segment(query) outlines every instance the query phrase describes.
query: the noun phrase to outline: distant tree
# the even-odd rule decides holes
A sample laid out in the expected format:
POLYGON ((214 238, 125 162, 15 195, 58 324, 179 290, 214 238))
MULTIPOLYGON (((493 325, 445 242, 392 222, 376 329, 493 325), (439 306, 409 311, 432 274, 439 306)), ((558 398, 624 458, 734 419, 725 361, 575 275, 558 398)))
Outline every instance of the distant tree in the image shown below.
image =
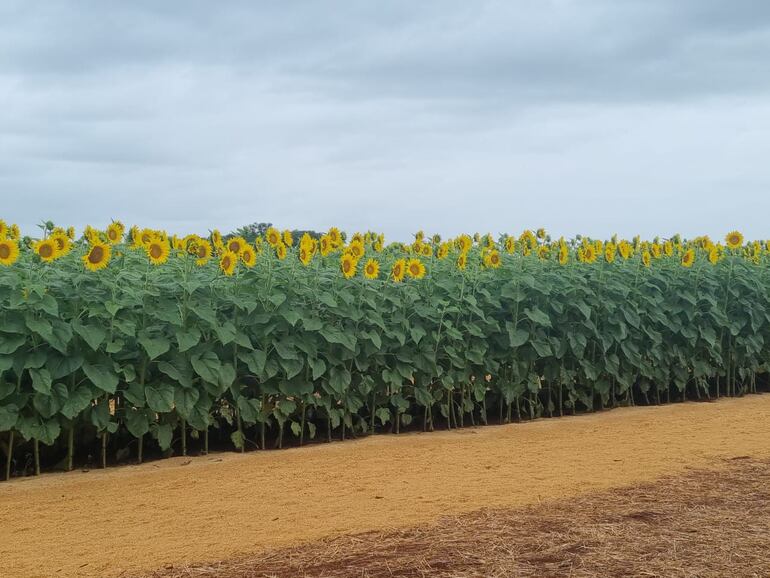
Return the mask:
MULTIPOLYGON (((257 222, 240 227, 234 231, 226 235, 226 238, 240 236, 244 238, 249 242, 253 242, 257 236, 264 236, 268 228, 270 228, 274 224, 262 222, 256 223, 257 222)), ((292 237, 296 240, 299 240, 306 232, 313 238, 318 239, 323 234, 312 230, 291 230, 292 237)))

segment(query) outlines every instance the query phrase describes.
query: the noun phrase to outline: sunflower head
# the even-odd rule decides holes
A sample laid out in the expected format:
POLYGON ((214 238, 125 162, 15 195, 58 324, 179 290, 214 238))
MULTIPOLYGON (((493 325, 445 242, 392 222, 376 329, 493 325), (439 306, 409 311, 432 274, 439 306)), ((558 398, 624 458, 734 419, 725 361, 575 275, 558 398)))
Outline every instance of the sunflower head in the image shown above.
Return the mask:
POLYGON ((616 247, 613 242, 609 242, 604 245, 604 254, 605 260, 609 263, 615 262, 614 261, 616 253, 616 247))
POLYGON ((222 254, 219 261, 219 265, 220 269, 225 275, 230 276, 234 274, 239 258, 237 254, 226 249, 222 254))
POLYGON ((251 245, 245 244, 238 255, 239 255, 242 263, 248 268, 252 268, 256 263, 256 253, 254 249, 251 245))
POLYGON ((421 279, 425 276, 426 270, 425 265, 418 259, 412 258, 407 263, 406 271, 409 276, 415 279, 421 279))
POLYGON ((210 259, 212 255, 212 248, 211 243, 207 240, 203 239, 199 239, 195 246, 195 254, 196 260, 195 262, 197 266, 204 266, 210 259))
POLYGON ((708 259, 712 265, 716 265, 719 261, 721 257, 720 252, 716 245, 709 250, 708 259))
POLYGON ((320 239, 319 244, 321 255, 325 257, 329 255, 333 249, 333 245, 329 236, 330 235, 322 235, 320 239))
POLYGON ((391 275, 392 279, 396 282, 400 282, 404 279, 406 272, 406 259, 399 259, 394 262, 391 271, 391 275))
POLYGON ((284 230, 282 236, 284 244, 288 247, 292 247, 293 245, 293 238, 290 230, 284 230))
POLYGON ((726 235, 725 240, 727 247, 731 249, 735 249, 739 248, 743 245, 744 239, 743 234, 736 230, 730 232, 726 235))
POLYGON ((583 251, 583 258, 584 262, 589 263, 593 263, 596 261, 597 255, 594 245, 588 244, 583 251))
POLYGON ((510 236, 508 236, 505 240, 505 249, 507 253, 512 254, 515 252, 516 244, 516 242, 514 238, 510 236))
POLYGON ((344 253, 340 259, 340 267, 344 277, 347 279, 349 279, 355 275, 357 263, 355 258, 352 254, 348 253, 344 253))
POLYGON ((566 265, 569 260, 569 250, 566 244, 561 244, 559 248, 558 259, 560 265, 566 265))
POLYGON ((280 241, 278 245, 275 248, 276 255, 280 261, 286 258, 287 254, 287 248, 285 244, 281 241, 280 241))
POLYGON ((645 250, 642 254, 642 262, 645 267, 649 267, 651 262, 651 257, 650 252, 645 250))
POLYGON ((213 245, 217 245, 221 243, 222 241, 222 237, 220 232, 218 229, 214 229, 211 233, 210 237, 213 244, 213 245))
POLYGON ((0 219, 0 239, 5 239, 8 235, 9 229, 7 224, 4 220, 0 219))
POLYGON ((145 251, 151 264, 157 266, 165 263, 168 259, 170 252, 170 244, 168 239, 161 239, 160 237, 156 237, 144 246, 145 251))
POLYGON ((332 247, 336 247, 340 245, 342 241, 342 236, 338 228, 335 227, 331 227, 328 232, 327 235, 331 243, 332 247))
POLYGON ((665 242, 663 246, 663 250, 666 256, 670 257, 673 256, 674 249, 674 245, 672 241, 671 242, 670 240, 665 242))
POLYGON ((436 257, 440 260, 444 259, 448 256, 450 247, 448 243, 441 243, 436 253, 436 257))
POLYGON ((433 253, 433 249, 431 245, 427 244, 424 244, 422 248, 421 253, 423 257, 431 257, 433 253))
POLYGON ((18 241, 13 239, 3 238, 0 241, 0 265, 9 266, 16 262, 19 256, 19 248, 18 241))
POLYGON ((364 276, 368 279, 377 279, 379 275, 379 262, 374 259, 369 259, 366 263, 364 267, 364 276))
POLYGON ((483 258, 483 262, 486 267, 495 269, 500 267, 501 263, 500 255, 498 251, 493 249, 486 252, 483 258))
POLYGON ((274 248, 283 242, 281 234, 278 230, 273 227, 269 227, 265 234, 265 239, 270 246, 274 248))
POLYGON ((695 260, 695 250, 691 248, 687 250, 682 254, 681 262, 682 266, 686 267, 688 268, 692 266, 695 260))
POLYGON ((618 245, 618 251, 622 258, 625 260, 629 259, 632 255, 633 249, 632 245, 626 240, 622 240, 618 245))
POLYGON ((230 239, 226 241, 225 245, 228 251, 238 254, 249 244, 246 241, 243 237, 238 236, 230 239))
POLYGON ((101 241, 96 242, 91 244, 87 252, 82 258, 85 268, 91 271, 97 271, 106 267, 107 267, 111 257, 111 245, 108 244, 101 241))
POLYGON ((32 246, 33 250, 40 258, 44 262, 52 262, 58 257, 59 253, 56 242, 50 238, 35 242, 32 246))
POLYGON ((119 221, 114 221, 109 224, 106 230, 106 236, 109 243, 113 245, 117 244, 121 242, 125 231, 124 225, 119 221))
POLYGON ((357 259, 359 259, 364 255, 365 251, 363 241, 354 239, 349 245, 347 250, 351 254, 357 259))

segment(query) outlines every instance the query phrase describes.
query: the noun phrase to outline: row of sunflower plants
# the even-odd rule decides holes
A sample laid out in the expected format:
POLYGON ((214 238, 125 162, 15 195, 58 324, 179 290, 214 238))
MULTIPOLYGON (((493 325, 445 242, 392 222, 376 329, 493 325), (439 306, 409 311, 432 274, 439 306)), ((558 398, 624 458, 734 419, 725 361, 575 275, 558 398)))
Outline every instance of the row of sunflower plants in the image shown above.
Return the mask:
POLYGON ((210 431, 224 432, 237 449, 277 447, 318 437, 343 439, 386 429, 460 427, 612 407, 744 394, 766 382, 770 320, 767 243, 745 243, 739 232, 728 235, 724 245, 707 239, 553 240, 543 231, 515 236, 463 236, 447 241, 418 234, 413 243, 385 245, 382 236, 369 233, 346 237, 334 228, 319 238, 292 239, 290 234, 273 229, 254 241, 218 235, 178 237, 112 222, 104 231, 89 228, 82 235, 48 226, 41 239, 31 240, 0 221, 0 420, 7 479, 11 474, 15 448, 23 447, 31 454, 35 473, 41 472, 41 445, 68 470, 96 445, 102 466, 108 462, 108 450, 120 445, 141 462, 148 442, 156 450, 186 453, 192 437, 201 451, 208 452, 210 431))

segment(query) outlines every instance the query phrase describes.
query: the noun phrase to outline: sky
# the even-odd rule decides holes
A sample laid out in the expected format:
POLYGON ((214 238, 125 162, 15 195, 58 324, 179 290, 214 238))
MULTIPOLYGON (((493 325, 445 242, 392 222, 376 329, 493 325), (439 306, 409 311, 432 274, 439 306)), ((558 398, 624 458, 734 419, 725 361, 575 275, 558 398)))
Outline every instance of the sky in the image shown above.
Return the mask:
POLYGON ((376 230, 393 240, 406 240, 418 229, 447 236, 463 232, 517 233, 526 228, 545 227, 554 235, 711 235, 716 238, 737 227, 750 238, 770 238, 770 2, 763 0, 522 0, 284 1, 50 1, 0 0, 0 217, 34 235, 36 223, 48 219, 62 225, 105 227, 111 219, 181 233, 231 230, 250 222, 271 222, 284 229, 376 230))

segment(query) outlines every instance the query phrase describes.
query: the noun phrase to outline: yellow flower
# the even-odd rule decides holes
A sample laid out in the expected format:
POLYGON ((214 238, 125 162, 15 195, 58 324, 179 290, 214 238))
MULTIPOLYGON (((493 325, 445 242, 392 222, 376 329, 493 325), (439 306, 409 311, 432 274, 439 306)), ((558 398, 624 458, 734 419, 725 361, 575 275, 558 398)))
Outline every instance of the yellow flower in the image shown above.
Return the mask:
POLYGON ((355 275, 356 271, 356 265, 357 265, 355 257, 351 253, 346 253, 341 256, 340 261, 340 267, 344 277, 349 279, 355 275))
POLYGON ((146 228, 141 231, 138 241, 138 246, 143 247, 148 246, 151 241, 158 237, 157 233, 150 229, 146 228))
POLYGON ((406 272, 406 259, 399 259, 392 265, 391 275, 392 279, 396 282, 400 282, 404 279, 406 272))
POLYGON ((101 241, 101 236, 99 231, 88 225, 84 231, 84 235, 89 242, 93 244, 93 243, 101 241))
POLYGON ((56 258, 60 257, 67 254, 71 248, 71 243, 69 237, 67 237, 66 233, 60 232, 62 233, 56 233, 48 237, 56 244, 56 258))
POLYGON ((261 254, 263 249, 263 239, 261 236, 257 236, 254 241, 254 247, 257 253, 257 254, 261 254))
POLYGON ((456 244, 461 253, 467 253, 471 249, 473 242, 470 236, 463 234, 456 240, 456 244))
POLYGON ((558 258, 560 265, 566 265, 569 260, 569 250, 566 244, 561 244, 559 249, 558 258))
POLYGON ((219 265, 220 269, 224 274, 231 277, 234 273, 239 259, 238 255, 226 249, 222 254, 219 261, 219 265))
POLYGON ((631 245, 626 240, 622 240, 618 246, 618 251, 623 259, 626 260, 630 258, 633 250, 631 245))
POLYGON ((276 229, 272 227, 269 227, 266 232, 265 237, 266 241, 270 246, 275 248, 279 246, 279 244, 283 244, 281 233, 276 229))
POLYGON ((226 242, 226 246, 227 250, 236 254, 239 254, 248 244, 243 237, 238 236, 230 239, 226 242))
POLYGON ((652 256, 653 257, 657 259, 661 257, 662 251, 661 245, 658 243, 653 243, 650 248, 652 256))
POLYGON ((408 261, 407 266, 407 274, 411 277, 415 279, 420 279, 424 277, 426 272, 426 269, 423 263, 418 259, 413 258, 408 261))
POLYGON ((691 248, 683 253, 681 260, 681 264, 685 267, 689 268, 693 265, 695 258, 695 250, 691 248))
POLYGON ((644 251, 642 254, 642 262, 645 267, 649 267, 650 266, 651 258, 649 251, 644 251))
POLYGON ((541 260, 545 260, 549 258, 550 254, 550 249, 547 245, 543 245, 539 247, 537 252, 538 256, 541 260))
POLYGON ((247 268, 251 268, 255 265, 256 261, 256 253, 254 249, 250 245, 246 244, 242 248, 239 254, 241 261, 247 268))
POLYGON ((342 241, 341 234, 338 228, 334 227, 329 229, 327 235, 329 240, 332 246, 332 248, 336 247, 340 245, 342 241))
POLYGON ((308 266, 312 260, 313 254, 310 249, 306 246, 300 245, 298 257, 303 266, 308 266))
POLYGON ((544 228, 539 228, 537 231, 537 238, 541 239, 545 239, 546 235, 546 232, 544 228))
POLYGON ((427 257, 431 257, 433 253, 433 249, 431 245, 425 244, 424 244, 421 250, 421 252, 422 256, 427 257))
POLYGON ((352 240, 348 247, 348 251, 355 259, 359 259, 365 254, 365 249, 362 241, 358 240, 352 240))
POLYGON ((364 276, 368 279, 377 279, 379 275, 379 262, 374 259, 369 259, 366 263, 364 267, 364 276))
POLYGON ((332 252, 333 248, 333 244, 329 235, 321 235, 320 242, 320 251, 322 256, 328 256, 332 252))
POLYGON ((280 241, 278 245, 275 248, 276 256, 277 256, 279 260, 284 260, 287 255, 287 248, 283 241, 280 241))
POLYGON ((289 247, 293 246, 293 239, 291 233, 292 232, 288 230, 284 230, 283 233, 283 241, 286 246, 289 247))
POLYGON ((19 250, 18 241, 11 239, 2 239, 0 242, 0 265, 9 266, 16 262, 19 256, 19 250))
POLYGON ((613 242, 607 242, 604 247, 604 252, 605 260, 609 263, 615 262, 614 261, 616 253, 616 248, 613 242))
POLYGON ((449 247, 448 243, 442 243, 439 247, 436 255, 439 260, 442 260, 448 256, 449 251, 449 247))
POLYGON ((0 219, 0 239, 4 239, 7 237, 8 233, 8 226, 6 222, 4 220, 0 219))
POLYGON ((108 264, 111 257, 111 246, 108 244, 101 241, 95 241, 90 247, 87 253, 82 258, 85 268, 91 271, 96 271, 105 268, 108 264))
POLYGON ((594 263, 597 257, 595 247, 591 245, 585 246, 583 253, 585 263, 594 263))
POLYGON ((465 270, 467 263, 467 253, 463 252, 461 252, 457 259, 456 264, 459 270, 465 270))
POLYGON ((222 237, 220 231, 216 229, 214 229, 211 233, 210 237, 211 241, 214 246, 218 245, 223 242, 222 241, 222 237))
POLYGON ((663 249, 666 256, 671 257, 673 254, 673 249, 674 249, 672 241, 666 241, 664 244, 663 249))
POLYGON ((170 248, 169 241, 156 237, 146 244, 144 248, 151 264, 156 266, 165 263, 168 259, 170 252, 170 248))
POLYGON ((18 225, 16 224, 12 224, 8 232, 8 237, 13 240, 19 240, 21 237, 20 229, 18 225))
POLYGON ((485 266, 491 268, 499 268, 501 264, 501 259, 498 250, 492 249, 485 254, 483 260, 485 266))
POLYGON ((713 265, 715 265, 719 262, 720 258, 720 254, 718 249, 717 246, 713 246, 709 251, 708 258, 709 262, 713 265))
POLYGON ((743 235, 738 231, 732 231, 726 235, 725 240, 728 248, 733 249, 739 248, 743 245, 744 239, 743 235))
POLYGON ((125 229, 124 225, 118 221, 113 221, 107 228, 106 233, 107 239, 110 244, 117 244, 121 242, 125 229))
POLYGON ((45 262, 52 262, 58 257, 58 251, 56 243, 50 238, 33 243, 33 251, 45 262))
POLYGON ((506 238, 505 243, 505 249, 507 253, 512 254, 515 252, 515 248, 516 244, 515 239, 510 236, 506 238))
POLYGON ((521 235, 519 239, 520 244, 530 249, 534 249, 537 244, 537 239, 534 233, 530 230, 525 230, 521 235))
POLYGON ((203 239, 199 239, 196 243, 195 248, 195 252, 196 260, 195 262, 197 266, 204 266, 210 259, 212 255, 212 248, 211 243, 207 240, 203 239))

